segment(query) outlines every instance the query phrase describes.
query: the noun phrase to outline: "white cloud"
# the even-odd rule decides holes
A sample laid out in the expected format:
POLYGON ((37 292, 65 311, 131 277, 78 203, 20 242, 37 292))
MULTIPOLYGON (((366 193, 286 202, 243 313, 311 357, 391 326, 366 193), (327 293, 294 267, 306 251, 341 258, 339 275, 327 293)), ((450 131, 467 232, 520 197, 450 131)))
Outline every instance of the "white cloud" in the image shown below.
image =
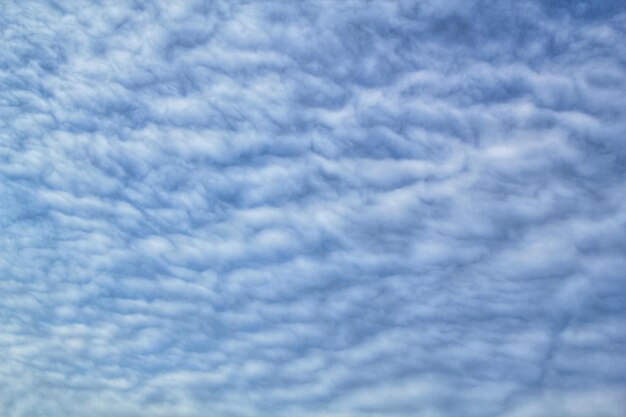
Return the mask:
POLYGON ((624 407, 624 329, 625 145, 624 8, 615 2, 494 2, 424 1, 354 2, 143 2, 7 2, 0 6, 3 48, 0 71, 0 380, 0 414, 7 417, 68 416, 363 416, 617 416, 624 407))

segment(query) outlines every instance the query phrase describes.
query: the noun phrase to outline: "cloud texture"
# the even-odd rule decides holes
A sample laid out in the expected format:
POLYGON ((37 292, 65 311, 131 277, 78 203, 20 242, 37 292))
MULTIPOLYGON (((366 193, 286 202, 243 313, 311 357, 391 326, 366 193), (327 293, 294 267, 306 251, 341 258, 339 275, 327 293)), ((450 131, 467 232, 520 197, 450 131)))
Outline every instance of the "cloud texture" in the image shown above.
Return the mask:
POLYGON ((626 409, 626 4, 620 1, 178 1, 15 1, 0 3, 0 415, 8 417, 328 417, 487 417, 623 417, 626 409))

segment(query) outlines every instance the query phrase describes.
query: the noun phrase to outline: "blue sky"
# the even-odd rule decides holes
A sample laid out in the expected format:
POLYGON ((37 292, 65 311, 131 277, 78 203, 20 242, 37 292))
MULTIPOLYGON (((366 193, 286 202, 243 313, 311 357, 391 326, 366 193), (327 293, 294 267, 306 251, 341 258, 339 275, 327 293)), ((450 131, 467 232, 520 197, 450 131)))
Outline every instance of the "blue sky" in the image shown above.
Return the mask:
POLYGON ((626 3, 619 1, 353 1, 15 1, 0 3, 0 414, 5 417, 555 417, 624 417, 626 407, 626 3))

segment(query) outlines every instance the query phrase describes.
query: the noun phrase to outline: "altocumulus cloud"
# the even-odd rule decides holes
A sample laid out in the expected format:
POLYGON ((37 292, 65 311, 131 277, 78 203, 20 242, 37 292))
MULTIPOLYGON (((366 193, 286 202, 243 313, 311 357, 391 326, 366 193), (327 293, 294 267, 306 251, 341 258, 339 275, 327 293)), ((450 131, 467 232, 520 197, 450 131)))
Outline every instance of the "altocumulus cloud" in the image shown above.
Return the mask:
POLYGON ((265 417, 390 416, 623 417, 626 409, 626 4, 620 1, 355 1, 28 1, 6 0, 0 4, 0 415, 8 417, 265 417))

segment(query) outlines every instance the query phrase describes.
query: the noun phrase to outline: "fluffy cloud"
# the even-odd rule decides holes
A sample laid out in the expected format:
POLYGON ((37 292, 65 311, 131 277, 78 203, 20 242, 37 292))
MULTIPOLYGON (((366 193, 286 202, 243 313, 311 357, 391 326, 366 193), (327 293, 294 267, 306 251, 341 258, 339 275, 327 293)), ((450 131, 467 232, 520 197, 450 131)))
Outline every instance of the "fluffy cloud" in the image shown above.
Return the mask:
POLYGON ((130 1, 8 1, 0 5, 3 47, 0 69, 0 381, 0 412, 6 417, 275 416, 508 416, 621 417, 626 409, 626 278, 626 68, 626 7, 617 1, 303 1, 198 1, 158 2, 130 1))

